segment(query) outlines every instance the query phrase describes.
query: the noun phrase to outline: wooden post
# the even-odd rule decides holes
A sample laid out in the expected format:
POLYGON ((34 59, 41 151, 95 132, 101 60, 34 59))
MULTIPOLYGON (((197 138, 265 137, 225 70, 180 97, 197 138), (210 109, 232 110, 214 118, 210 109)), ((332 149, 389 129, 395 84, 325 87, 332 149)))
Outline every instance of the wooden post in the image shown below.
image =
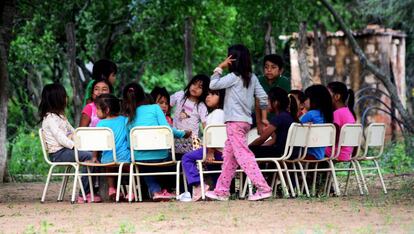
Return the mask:
POLYGON ((192 80, 192 54, 193 50, 192 33, 192 29, 193 25, 191 17, 187 17, 185 20, 185 24, 184 41, 184 46, 185 52, 184 56, 185 70, 185 74, 188 81, 192 80))

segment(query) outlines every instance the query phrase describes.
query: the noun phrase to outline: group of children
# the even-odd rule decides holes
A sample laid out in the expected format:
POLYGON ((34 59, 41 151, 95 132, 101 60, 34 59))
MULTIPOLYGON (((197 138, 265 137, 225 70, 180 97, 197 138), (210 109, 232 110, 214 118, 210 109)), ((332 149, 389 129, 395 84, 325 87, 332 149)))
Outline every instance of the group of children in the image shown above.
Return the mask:
MULTIPOLYGON (((148 162, 160 162, 169 160, 171 156, 169 150, 136 151, 131 156, 129 148, 129 131, 136 126, 171 126, 174 135, 176 152, 181 156, 182 165, 188 184, 193 187, 193 202, 201 198, 200 178, 196 162, 203 158, 203 148, 196 149, 191 142, 200 136, 200 129, 210 124, 226 124, 227 138, 224 149, 208 149, 206 161, 223 160, 222 171, 215 184, 215 189, 210 191, 210 185, 204 186, 208 198, 215 200, 227 200, 230 194, 230 186, 237 168, 241 167, 256 188, 256 193, 250 196, 248 200, 260 200, 272 196, 272 190, 261 173, 255 157, 276 157, 283 153, 289 127, 294 122, 311 123, 335 123, 338 128, 347 123, 355 123, 355 116, 353 112, 353 92, 340 82, 329 83, 327 87, 320 85, 312 85, 303 92, 298 90, 290 90, 290 80, 283 76, 283 59, 277 55, 268 55, 263 59, 264 77, 257 78, 252 71, 250 52, 245 46, 239 44, 228 47, 228 57, 214 69, 212 76, 195 75, 185 88, 170 96, 165 88, 155 87, 150 94, 146 94, 142 86, 136 83, 127 84, 122 91, 122 101, 113 95, 113 85, 116 79, 117 66, 109 60, 101 60, 95 63, 93 70, 93 79, 88 85, 86 99, 79 126, 84 127, 108 127, 114 131, 116 150, 116 160, 120 162, 143 161, 148 162), (255 121, 259 137, 248 145, 247 135, 255 121), (229 70, 225 76, 223 70, 229 70)), ((59 162, 75 161, 73 137, 74 129, 64 115, 67 104, 67 93, 61 84, 49 84, 44 87, 39 112, 48 152, 52 161, 59 162)), ((155 201, 169 200, 175 197, 156 177, 143 176, 151 198, 155 201)), ((89 152, 81 151, 78 160, 105 163, 113 162, 112 151, 89 152)), ((309 148, 307 158, 312 159, 321 159, 330 154, 330 148, 309 148)), ((116 192, 114 178, 108 177, 108 195, 114 199, 116 192)), ((342 148, 339 160, 349 160, 353 148, 342 148)), ((82 183, 87 195, 87 201, 91 200, 87 178, 82 178, 82 183)), ((101 201, 99 195, 94 196, 95 203, 101 201)), ((140 170, 149 171, 153 169, 144 167, 140 170)), ((77 202, 84 202, 81 197, 77 202)))

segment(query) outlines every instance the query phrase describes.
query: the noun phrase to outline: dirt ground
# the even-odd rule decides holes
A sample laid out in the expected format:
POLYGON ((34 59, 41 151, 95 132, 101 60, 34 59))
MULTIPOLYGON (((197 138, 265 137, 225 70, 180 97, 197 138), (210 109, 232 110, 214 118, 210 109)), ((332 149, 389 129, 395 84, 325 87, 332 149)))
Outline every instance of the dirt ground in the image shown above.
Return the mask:
POLYGON ((167 233, 339 233, 414 233, 414 174, 403 176, 387 176, 386 180, 389 191, 388 195, 383 194, 379 183, 370 181, 370 196, 358 196, 356 190, 351 190, 348 197, 278 199, 256 202, 251 202, 244 200, 233 200, 226 202, 214 202, 210 201, 193 203, 175 202, 156 203, 148 202, 128 204, 129 203, 70 204, 68 191, 64 201, 59 203, 55 202, 59 187, 59 183, 53 183, 50 187, 45 205, 40 203, 40 198, 44 183, 12 183, 0 185, 0 233, 151 233, 156 232, 167 233))

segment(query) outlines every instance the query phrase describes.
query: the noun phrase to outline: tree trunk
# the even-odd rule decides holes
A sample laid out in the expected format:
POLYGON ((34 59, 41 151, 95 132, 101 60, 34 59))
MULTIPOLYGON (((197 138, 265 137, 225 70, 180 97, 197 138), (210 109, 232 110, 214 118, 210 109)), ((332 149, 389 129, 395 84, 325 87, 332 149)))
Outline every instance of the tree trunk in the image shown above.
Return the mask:
POLYGON ((73 91, 73 98, 74 120, 77 126, 80 121, 80 119, 82 108, 83 89, 82 85, 79 78, 78 68, 76 62, 76 45, 75 26, 73 22, 68 22, 65 26, 66 37, 68 45, 67 46, 67 54, 69 62, 69 74, 73 91))
POLYGON ((275 54, 276 52, 275 40, 273 36, 271 34, 272 30, 272 26, 270 21, 266 22, 267 28, 265 38, 265 55, 271 54, 275 54))
POLYGON ((184 56, 185 70, 185 74, 188 81, 192 80, 192 58, 193 48, 192 29, 193 25, 192 18, 188 16, 185 20, 185 24, 184 41, 184 46, 185 52, 184 56))
POLYGON ((12 37, 12 33, 13 21, 16 14, 16 0, 5 0, 0 3, 0 11, 1 15, 0 22, 0 183, 4 183, 4 177, 7 165, 7 135, 8 101, 8 97, 9 75, 7 67, 8 61, 8 55, 10 44, 12 37))
POLYGON ((307 62, 306 47, 308 43, 307 42, 307 35, 306 22, 301 22, 300 25, 298 43, 298 61, 300 70, 300 74, 302 83, 302 89, 304 90, 311 85, 312 85, 313 81, 311 76, 310 75, 308 66, 307 62))
POLYGON ((414 119, 409 115, 407 111, 404 107, 398 95, 397 89, 395 85, 391 82, 391 78, 387 75, 373 63, 367 59, 364 53, 353 36, 351 31, 345 24, 344 20, 342 18, 335 10, 330 3, 327 2, 327 0, 320 0, 323 4, 330 12, 338 23, 349 41, 354 53, 358 55, 360 61, 363 67, 369 71, 377 78, 381 81, 387 90, 390 95, 392 101, 400 114, 405 127, 410 133, 414 133, 414 119))
POLYGON ((326 37, 327 39, 326 29, 323 23, 319 22, 314 26, 314 36, 315 44, 314 42, 316 55, 318 58, 319 72, 321 84, 325 85, 329 82, 326 71, 327 63, 327 55, 326 50, 327 52, 326 37))

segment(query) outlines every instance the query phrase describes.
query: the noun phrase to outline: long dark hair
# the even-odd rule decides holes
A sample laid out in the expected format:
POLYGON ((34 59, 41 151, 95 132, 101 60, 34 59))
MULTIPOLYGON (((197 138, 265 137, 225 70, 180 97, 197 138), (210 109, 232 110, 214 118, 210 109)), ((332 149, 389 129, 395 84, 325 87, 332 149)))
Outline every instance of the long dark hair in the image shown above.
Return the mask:
POLYGON ((269 90, 268 94, 268 98, 271 104, 273 105, 273 103, 277 101, 279 105, 278 106, 279 110, 282 111, 288 111, 296 123, 297 121, 298 123, 298 119, 297 115, 298 109, 295 98, 293 96, 289 96, 287 92, 283 89, 279 87, 274 87, 269 90))
POLYGON ((216 109, 223 109, 224 105, 225 93, 225 89, 215 90, 211 90, 211 88, 208 92, 209 94, 218 95, 219 97, 219 102, 217 107, 213 108, 207 107, 209 113, 215 110, 216 109))
POLYGON ((168 105, 170 102, 170 96, 166 88, 165 87, 161 87, 155 86, 157 87, 154 87, 150 94, 152 98, 153 102, 156 102, 158 97, 165 97, 167 99, 168 105))
POLYGON ((235 44, 237 45, 233 45, 228 48, 228 56, 232 55, 232 59, 236 59, 229 66, 229 71, 232 72, 238 76, 242 76, 241 77, 243 81, 243 87, 248 88, 250 83, 252 72, 252 65, 250 53, 248 49, 248 48, 241 44, 235 44))
POLYGON ((124 87, 123 92, 122 110, 123 114, 129 118, 128 123, 133 122, 131 121, 135 118, 136 112, 136 108, 144 103, 146 99, 146 96, 142 86, 137 83, 133 82, 128 84, 124 87))
POLYGON ((210 78, 207 76, 203 74, 199 74, 195 76, 194 76, 187 85, 184 90, 184 100, 183 104, 185 103, 186 99, 190 97, 190 86, 198 82, 201 82, 202 84, 202 93, 198 99, 197 102, 197 109, 199 103, 205 102, 205 99, 208 94, 209 86, 210 82, 210 78))
POLYGON ((354 111, 354 104, 355 100, 354 93, 352 89, 347 89, 347 87, 344 83, 336 81, 332 82, 330 82, 327 86, 330 91, 334 94, 336 94, 340 95, 340 99, 343 104, 346 105, 354 117, 355 119, 356 117, 356 115, 354 111))
POLYGON ((104 83, 109 87, 110 93, 113 93, 114 91, 112 84, 108 81, 110 80, 104 79, 98 79, 93 82, 91 91, 90 96, 92 101, 93 101, 92 99, 95 86, 99 83, 103 82, 104 83))
POLYGON ((111 116, 117 116, 120 114, 121 108, 120 101, 118 98, 111 94, 101 94, 100 96, 96 98, 95 103, 96 106, 100 108, 103 112, 109 111, 109 113, 107 113, 111 116))
POLYGON ((322 85, 312 85, 305 90, 305 94, 310 100, 310 110, 319 110, 322 114, 325 120, 325 123, 332 123, 333 121, 333 111, 331 95, 326 87, 322 85))
POLYGON ((109 60, 105 59, 101 59, 94 63, 93 68, 92 75, 92 79, 97 80, 103 79, 108 80, 109 76, 113 73, 116 74, 117 72, 117 65, 113 62, 109 60))
POLYGON ((38 109, 38 113, 41 121, 46 117, 47 113, 51 113, 55 114, 59 116, 63 114, 67 104, 67 94, 65 89, 61 84, 57 83, 52 83, 54 84, 48 84, 43 88, 41 97, 41 101, 38 109))

